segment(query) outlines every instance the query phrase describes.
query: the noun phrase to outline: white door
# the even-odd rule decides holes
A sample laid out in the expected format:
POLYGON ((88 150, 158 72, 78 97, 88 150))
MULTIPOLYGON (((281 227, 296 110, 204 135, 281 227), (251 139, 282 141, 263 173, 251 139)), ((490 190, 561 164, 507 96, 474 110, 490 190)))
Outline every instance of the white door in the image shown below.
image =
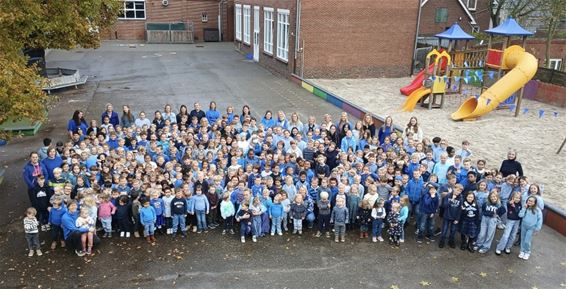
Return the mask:
POLYGON ((259 17, 260 13, 260 7, 255 5, 254 10, 254 24, 253 45, 253 58, 255 62, 259 62, 260 40, 259 41, 260 29, 260 25, 259 21, 260 21, 259 17))

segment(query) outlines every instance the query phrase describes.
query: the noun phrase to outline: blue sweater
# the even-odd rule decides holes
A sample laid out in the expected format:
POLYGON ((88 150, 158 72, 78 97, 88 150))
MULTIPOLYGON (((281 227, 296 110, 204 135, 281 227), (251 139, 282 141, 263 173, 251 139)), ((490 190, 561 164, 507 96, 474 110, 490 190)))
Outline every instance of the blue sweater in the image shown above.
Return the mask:
POLYGON ((56 225, 60 226, 62 223, 62 218, 65 213, 67 213, 67 209, 66 208, 64 205, 62 205, 57 209, 53 207, 52 208, 49 213, 49 223, 52 225, 56 225))
POLYGON ((191 211, 191 212, 198 211, 203 211, 208 212, 209 210, 209 204, 208 200, 205 195, 201 194, 201 195, 196 194, 192 197, 193 201, 191 211))
POLYGON ((499 216, 501 216, 506 213, 506 211, 505 207, 500 204, 493 204, 489 201, 482 205, 482 215, 488 217, 493 218, 499 216))
MULTIPOLYGON (((28 162, 24 167, 23 172, 23 177, 29 189, 31 189, 35 187, 36 179, 35 175, 34 177, 33 175, 34 171, 34 166, 30 163, 32 162, 28 162)), ((41 174, 46 177, 48 176, 48 172, 44 164, 40 162, 39 161, 38 165, 40 168, 41 174)))
POLYGON ((54 169, 59 167, 62 165, 63 161, 60 157, 56 155, 53 159, 49 158, 49 157, 42 160, 42 164, 44 165, 47 170, 48 175, 47 175, 49 180, 53 179, 53 171, 54 169))
POLYGON ((139 213, 140 223, 143 225, 156 222, 156 213, 155 209, 151 206, 147 206, 149 207, 141 207, 139 211, 139 213))
POLYGON ((205 115, 210 125, 214 124, 218 119, 220 117, 220 113, 216 110, 208 110, 205 115))
POLYGON ((64 235, 64 239, 66 239, 74 232, 82 232, 80 233, 88 232, 89 228, 78 228, 76 225, 76 219, 78 218, 79 212, 77 209, 74 213, 68 212, 64 213, 62 217, 62 224, 64 235))
POLYGON ((413 177, 412 179, 408 181, 405 191, 409 198, 411 203, 417 203, 419 202, 421 198, 421 194, 424 184, 424 183, 421 177, 417 180, 416 181, 413 177))
POLYGON ((434 199, 429 193, 425 193, 422 197, 420 203, 420 210, 421 214, 429 215, 432 214, 436 213, 437 210, 439 206, 439 195, 435 193, 434 199))
POLYGON ((282 216, 283 214, 284 209, 282 204, 280 203, 273 203, 269 208, 269 216, 273 218, 278 218, 282 216))
POLYGON ((522 219, 522 228, 529 230, 533 229, 537 231, 541 230, 543 222, 543 218, 542 211, 537 207, 534 211, 530 209, 526 209, 525 207, 520 211, 519 215, 522 219))

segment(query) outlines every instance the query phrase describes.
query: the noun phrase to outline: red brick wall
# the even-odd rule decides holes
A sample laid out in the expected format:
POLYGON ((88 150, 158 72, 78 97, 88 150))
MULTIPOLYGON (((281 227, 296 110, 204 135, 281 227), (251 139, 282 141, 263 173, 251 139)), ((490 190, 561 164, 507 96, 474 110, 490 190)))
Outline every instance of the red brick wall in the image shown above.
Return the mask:
POLYGON ((556 85, 537 81, 538 86, 536 94, 534 100, 542 102, 548 104, 564 108, 566 107, 566 87, 556 85))
MULTIPOLYGON (((146 0, 146 20, 118 20, 112 29, 104 34, 104 38, 109 39, 134 40, 145 40, 145 22, 177 22, 179 21, 192 22, 194 26, 194 34, 195 40, 203 40, 203 28, 218 28, 218 0, 169 0, 169 5, 164 7, 161 0, 146 0), (204 11, 208 16, 208 22, 204 23, 201 20, 201 16, 204 11)), ((223 25, 223 30, 226 36, 230 39, 231 34, 226 32, 234 29, 229 26, 223 25)), ((228 13, 232 0, 226 5, 225 13, 228 13)), ((224 18, 225 25, 229 23, 225 16, 224 18)))
POLYGON ((310 0, 302 2, 301 31, 301 43, 304 43, 304 78, 349 78, 372 77, 397 77, 409 75, 415 37, 415 31, 418 8, 418 1, 412 0, 380 1, 370 0, 310 0))
MULTIPOLYGON (((260 18, 259 16, 260 30, 259 36, 260 50, 259 63, 272 72, 287 77, 292 73, 295 62, 294 58, 295 40, 295 26, 296 12, 295 1, 287 0, 244 0, 240 1, 236 0, 234 4, 251 5, 250 30, 250 45, 244 43, 235 39, 234 33, 234 43, 236 48, 243 54, 253 53, 254 8, 254 6, 260 6, 260 18), (289 45, 288 62, 281 61, 276 57, 277 41, 277 9, 285 9, 290 11, 289 18, 289 45), (273 56, 264 52, 264 12, 263 7, 269 7, 274 9, 273 20, 273 56)), ((243 27, 244 23, 243 16, 243 7, 242 10, 242 40, 243 38, 243 27)), ((233 16, 235 15, 232 10, 233 16)))
MULTIPOLYGON (((419 30, 419 36, 432 36, 444 31, 447 27, 451 26, 454 22, 458 22, 461 27, 467 32, 469 33, 473 30, 470 24, 470 19, 460 4, 458 0, 429 0, 423 7, 421 13, 421 24, 419 30), (448 8, 448 22, 439 23, 435 23, 437 8, 448 8)), ((471 12, 480 28, 481 31, 489 29, 490 18, 489 9, 488 11, 489 0, 477 0, 477 9, 471 12)), ((467 0, 460 0, 466 5, 467 0)))
MULTIPOLYGON (((526 51, 534 55, 539 61, 539 66, 545 67, 544 66, 546 43, 546 39, 527 39, 526 47, 526 51)), ((566 39, 555 39, 552 43, 550 51, 550 58, 555 59, 563 59, 562 70, 565 71, 566 63, 563 61, 566 61, 566 39)), ((522 45, 522 40, 516 40, 511 42, 513 43, 511 44, 522 45)))

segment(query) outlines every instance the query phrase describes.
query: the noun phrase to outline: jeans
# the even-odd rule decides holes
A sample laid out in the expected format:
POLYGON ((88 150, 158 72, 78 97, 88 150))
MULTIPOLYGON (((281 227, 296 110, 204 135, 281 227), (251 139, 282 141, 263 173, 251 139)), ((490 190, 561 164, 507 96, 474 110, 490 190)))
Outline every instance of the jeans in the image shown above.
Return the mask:
POLYGON ((376 237, 381 236, 382 232, 383 224, 383 219, 372 219, 372 237, 376 237))
POLYGON ((280 233, 282 233, 281 223, 282 221, 282 217, 272 217, 271 232, 271 234, 280 233))
POLYGON ((284 211, 282 218, 282 222, 284 230, 287 231, 289 219, 288 221, 288 213, 285 213, 284 211))
POLYGON ((144 224, 144 237, 151 236, 155 235, 154 234, 155 229, 155 225, 152 221, 151 223, 148 223, 144 224))
POLYGON ((26 233, 25 236, 28 246, 29 250, 38 250, 40 249, 39 234, 40 233, 26 233))
POLYGON ((454 224, 454 220, 451 220, 443 219, 441 236, 441 240, 445 242, 447 235, 448 237, 448 241, 450 242, 454 242, 455 235, 458 225, 459 224, 454 224))
POLYGON ((405 239, 405 221, 401 222, 400 223, 401 232, 400 239, 403 240, 405 239))
POLYGON ((62 225, 57 225, 51 224, 51 229, 50 234, 52 242, 63 241, 64 239, 63 230, 61 226, 62 225))
POLYGON ((414 216, 415 220, 415 228, 417 231, 420 227, 421 219, 422 216, 421 216, 419 203, 415 203, 411 202, 410 205, 410 210, 409 208, 410 215, 414 216))
MULTIPOLYGON (((503 214, 500 218, 500 223, 506 225, 508 221, 507 216, 507 214, 503 214)), ((506 209, 509 201, 509 199, 501 199, 500 202, 506 209)))
POLYGON ((195 214, 197 219, 197 225, 198 229, 202 231, 207 229, 206 216, 205 211, 203 210, 195 210, 195 214))
POLYGON ((308 228, 312 228, 314 226, 315 216, 313 212, 308 212, 306 215, 305 221, 306 219, 307 223, 308 228))
POLYGON ((433 237, 435 228, 434 221, 435 220, 434 215, 431 218, 431 214, 421 214, 419 225, 419 232, 417 237, 422 240, 423 236, 429 237, 433 237))
POLYGON ((111 233, 112 229, 112 218, 110 217, 106 218, 101 218, 100 221, 105 232, 107 233, 111 233))
POLYGON ((507 222, 506 227, 500 239, 496 249, 500 251, 507 249, 511 249, 514 243, 519 228, 520 222, 520 220, 512 220, 508 219, 507 222))
POLYGON ((262 233, 262 229, 261 231, 262 224, 261 215, 257 215, 252 217, 252 235, 255 236, 260 236, 262 233))
POLYGON ((293 222, 294 230, 302 231, 302 219, 297 219, 293 218, 293 222))
POLYGON ((346 224, 344 223, 335 223, 334 225, 335 233, 336 237, 343 237, 345 236, 346 224))
POLYGON ((241 220, 240 223, 240 235, 241 237, 245 237, 248 225, 248 221, 250 221, 247 219, 245 220, 241 220))
POLYGON ((180 225, 181 232, 183 233, 186 231, 185 222, 185 215, 178 214, 174 214, 173 216, 172 214, 172 224, 173 222, 172 229, 172 234, 176 234, 177 230, 177 229, 180 225))
POLYGON ((528 228, 525 226, 521 226, 521 241, 520 245, 521 249, 521 252, 529 254, 531 253, 531 246, 533 233, 535 232, 535 228, 528 228))
POLYGON ((486 251, 490 249, 493 239, 495 235, 498 221, 498 217, 491 217, 483 216, 482 218, 480 230, 476 244, 479 249, 487 250, 486 251))
POLYGON ((235 216, 229 216, 225 219, 224 220, 224 230, 231 230, 233 229, 234 217, 235 216))
POLYGON ((330 223, 330 219, 331 215, 329 214, 327 215, 319 215, 319 217, 318 230, 322 233, 325 231, 329 231, 330 223))

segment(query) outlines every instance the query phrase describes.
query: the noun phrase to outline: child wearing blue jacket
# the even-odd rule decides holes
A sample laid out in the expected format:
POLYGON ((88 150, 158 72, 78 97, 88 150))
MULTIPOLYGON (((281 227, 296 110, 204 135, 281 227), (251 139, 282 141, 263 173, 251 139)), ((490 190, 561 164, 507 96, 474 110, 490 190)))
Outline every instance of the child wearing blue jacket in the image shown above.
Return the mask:
POLYGON ((461 194, 464 188, 461 184, 456 184, 452 193, 450 193, 443 198, 441 206, 443 209, 443 220, 441 236, 439 244, 439 248, 443 248, 445 244, 446 239, 448 236, 448 244, 451 248, 455 248, 455 241, 454 239, 457 228, 459 225, 459 221, 461 216, 462 196, 461 194))
POLYGON ((207 232, 208 229, 206 221, 206 217, 209 213, 210 206, 207 198, 202 192, 202 187, 198 184, 195 191, 196 194, 192 197, 193 200, 191 208, 189 210, 195 214, 197 219, 197 225, 198 229, 197 233, 207 232))
POLYGON ((156 190, 151 193, 150 204, 154 209, 156 213, 156 222, 155 224, 156 228, 162 232, 162 226, 165 225, 164 210, 164 206, 165 206, 164 202, 160 197, 160 192, 156 190))
POLYGON ((275 235, 276 232, 279 236, 283 235, 281 227, 281 224, 284 211, 283 205, 281 203, 281 195, 277 194, 274 199, 274 203, 270 206, 268 210, 269 216, 272 222, 271 227, 271 236, 275 235))
POLYGON ((49 212, 49 222, 51 230, 50 233, 52 241, 51 245, 51 249, 53 250, 57 247, 57 242, 61 241, 60 242, 62 248, 65 247, 65 242, 63 237, 62 220, 62 216, 68 211, 60 198, 55 198, 52 203, 52 206, 49 212))
POLYGON ((483 254, 487 252, 490 248, 494 237, 499 219, 506 211, 505 207, 501 203, 499 198, 499 194, 495 188, 494 190, 489 193, 488 200, 482 205, 482 219, 480 227, 480 231, 474 250, 479 250, 479 253, 483 254))
POLYGON ((526 202, 526 206, 520 210, 519 217, 523 218, 522 219, 521 228, 521 251, 518 257, 525 260, 529 259, 531 251, 532 236, 537 233, 542 229, 543 219, 542 212, 537 203, 538 199, 534 196, 529 196, 526 202))
POLYGON ((431 242, 435 241, 434 240, 434 230, 435 226, 434 224, 435 216, 438 210, 439 206, 439 195, 437 194, 437 190, 435 186, 429 184, 428 189, 428 193, 423 194, 419 203, 420 214, 421 214, 419 226, 419 231, 417 235, 417 243, 422 243, 424 236, 431 242))
POLYGON ((155 229, 155 225, 157 218, 156 212, 154 208, 150 204, 150 203, 146 198, 143 202, 143 207, 139 209, 139 214, 140 222, 144 228, 144 236, 148 242, 152 244, 156 241, 154 235, 155 229))

